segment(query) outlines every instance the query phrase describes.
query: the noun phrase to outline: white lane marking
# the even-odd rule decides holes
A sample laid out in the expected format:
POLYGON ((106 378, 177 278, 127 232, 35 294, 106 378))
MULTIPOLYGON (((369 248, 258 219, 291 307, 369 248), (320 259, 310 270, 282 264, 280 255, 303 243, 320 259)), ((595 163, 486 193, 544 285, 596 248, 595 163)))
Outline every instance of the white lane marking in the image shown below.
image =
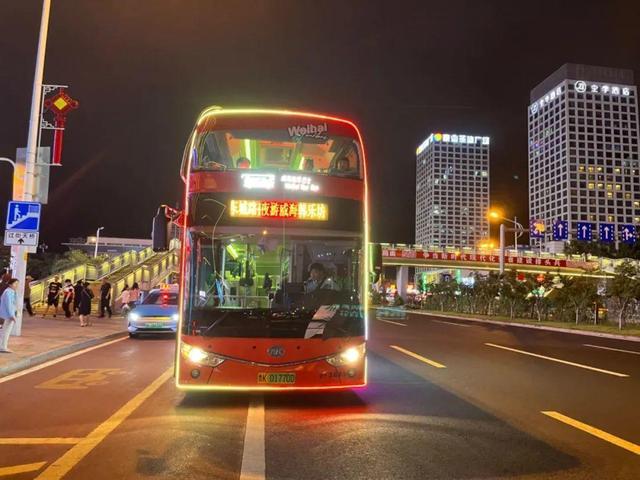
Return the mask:
POLYGON ((381 319, 376 319, 379 321, 395 325, 402 326, 407 326, 406 324, 389 320, 381 319))
POLYGON ((640 351, 634 351, 615 348, 597 345, 587 344, 583 344, 583 345, 588 347, 602 349, 620 352, 628 353, 638 355, 640 355, 640 351))
POLYGON ((503 346, 490 343, 485 343, 485 345, 522 354, 539 358, 555 362, 572 366, 610 375, 620 377, 629 377, 629 375, 612 371, 602 369, 582 364, 572 362, 542 355, 526 351, 503 346))
POLYGON ((0 378, 0 383, 3 383, 37 371, 66 360, 83 354, 96 349, 104 347, 126 339, 129 337, 123 337, 114 340, 80 350, 58 358, 54 359, 24 370, 0 378))
POLYGON ((253 398, 248 409, 243 450, 242 462, 240 476, 240 480, 264 480, 266 467, 265 460, 265 416, 264 399, 261 395, 253 398))
POLYGON ((464 324, 446 321, 434 319, 430 320, 434 322, 440 323, 458 326, 463 327, 471 327, 471 325, 464 324))

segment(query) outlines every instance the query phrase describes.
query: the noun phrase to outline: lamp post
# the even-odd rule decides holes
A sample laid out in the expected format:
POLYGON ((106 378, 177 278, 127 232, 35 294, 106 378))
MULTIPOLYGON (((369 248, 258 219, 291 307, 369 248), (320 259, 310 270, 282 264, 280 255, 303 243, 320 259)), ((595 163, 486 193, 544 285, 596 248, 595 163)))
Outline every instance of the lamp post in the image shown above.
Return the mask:
POLYGON ((94 258, 96 258, 98 254, 99 241, 100 235, 100 230, 101 232, 104 228, 103 226, 101 227, 99 227, 96 232, 96 237, 94 253, 94 258))
POLYGON ((505 234, 507 230, 514 232, 514 246, 517 253, 517 240, 526 230, 517 220, 517 216, 512 220, 504 217, 501 213, 496 210, 489 210, 488 216, 490 219, 499 220, 501 221, 499 235, 499 246, 500 250, 499 269, 500 274, 504 274, 505 234), (507 229, 504 223, 505 221, 513 225, 513 228, 507 229))

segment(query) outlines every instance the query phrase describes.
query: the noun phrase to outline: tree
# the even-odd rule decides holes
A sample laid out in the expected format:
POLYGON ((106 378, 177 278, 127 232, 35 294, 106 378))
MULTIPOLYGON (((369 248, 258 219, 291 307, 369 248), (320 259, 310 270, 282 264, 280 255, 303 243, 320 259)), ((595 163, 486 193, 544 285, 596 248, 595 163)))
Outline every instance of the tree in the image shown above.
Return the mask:
POLYGON ((634 300, 640 297, 640 270, 636 263, 629 260, 626 260, 615 267, 615 275, 611 282, 610 294, 616 303, 618 310, 618 326, 621 330, 624 325, 628 309, 634 300))
POLYGON ((503 302, 507 304, 509 313, 510 319, 514 319, 516 311, 518 305, 523 303, 528 293, 527 287, 524 281, 518 281, 517 272, 513 270, 508 270, 503 276, 500 284, 499 295, 503 302))
POLYGON ((578 324, 582 315, 591 304, 596 301, 598 297, 597 290, 597 280, 591 277, 579 276, 580 277, 564 278, 564 287, 559 291, 569 300, 575 311, 575 323, 578 324))

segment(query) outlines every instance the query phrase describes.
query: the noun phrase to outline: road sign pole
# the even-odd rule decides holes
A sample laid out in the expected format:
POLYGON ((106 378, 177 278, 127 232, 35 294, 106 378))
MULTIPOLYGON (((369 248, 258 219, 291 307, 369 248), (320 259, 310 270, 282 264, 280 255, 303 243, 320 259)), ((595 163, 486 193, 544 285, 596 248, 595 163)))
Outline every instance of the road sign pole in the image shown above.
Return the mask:
MULTIPOLYGON (((41 99, 45 57, 51 0, 43 0, 43 4, 33 86, 28 138, 26 154, 26 163, 23 199, 15 198, 13 200, 38 201, 38 194, 39 182, 35 182, 35 168, 38 140, 41 118, 41 99)), ((24 292, 27 262, 27 247, 20 246, 11 248, 12 275, 19 280, 16 302, 18 307, 14 335, 21 336, 22 314, 24 302, 24 292)))

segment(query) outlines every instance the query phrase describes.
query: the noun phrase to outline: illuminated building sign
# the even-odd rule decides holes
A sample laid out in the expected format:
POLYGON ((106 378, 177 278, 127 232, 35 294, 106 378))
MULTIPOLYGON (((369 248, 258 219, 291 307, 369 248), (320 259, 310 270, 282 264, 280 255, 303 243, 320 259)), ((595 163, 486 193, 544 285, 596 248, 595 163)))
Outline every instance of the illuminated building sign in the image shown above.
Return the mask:
MULTIPOLYGON (((592 83, 588 84, 585 81, 579 80, 572 83, 575 92, 579 94, 586 93, 604 94, 628 96, 632 93, 630 87, 626 87, 614 85, 592 83)), ((530 111, 534 115, 550 102, 561 96, 563 90, 563 86, 558 86, 543 96, 538 100, 530 105, 530 111)))
POLYGON ((465 135, 442 133, 433 133, 417 148, 416 154, 419 154, 427 148, 432 143, 438 143, 440 142, 457 144, 480 145, 490 145, 490 137, 486 136, 479 136, 465 135))
POLYGON ((278 218, 299 220, 328 221, 328 205, 324 203, 318 203, 276 200, 239 200, 235 199, 230 201, 230 207, 229 211, 231 217, 246 218, 278 218))

